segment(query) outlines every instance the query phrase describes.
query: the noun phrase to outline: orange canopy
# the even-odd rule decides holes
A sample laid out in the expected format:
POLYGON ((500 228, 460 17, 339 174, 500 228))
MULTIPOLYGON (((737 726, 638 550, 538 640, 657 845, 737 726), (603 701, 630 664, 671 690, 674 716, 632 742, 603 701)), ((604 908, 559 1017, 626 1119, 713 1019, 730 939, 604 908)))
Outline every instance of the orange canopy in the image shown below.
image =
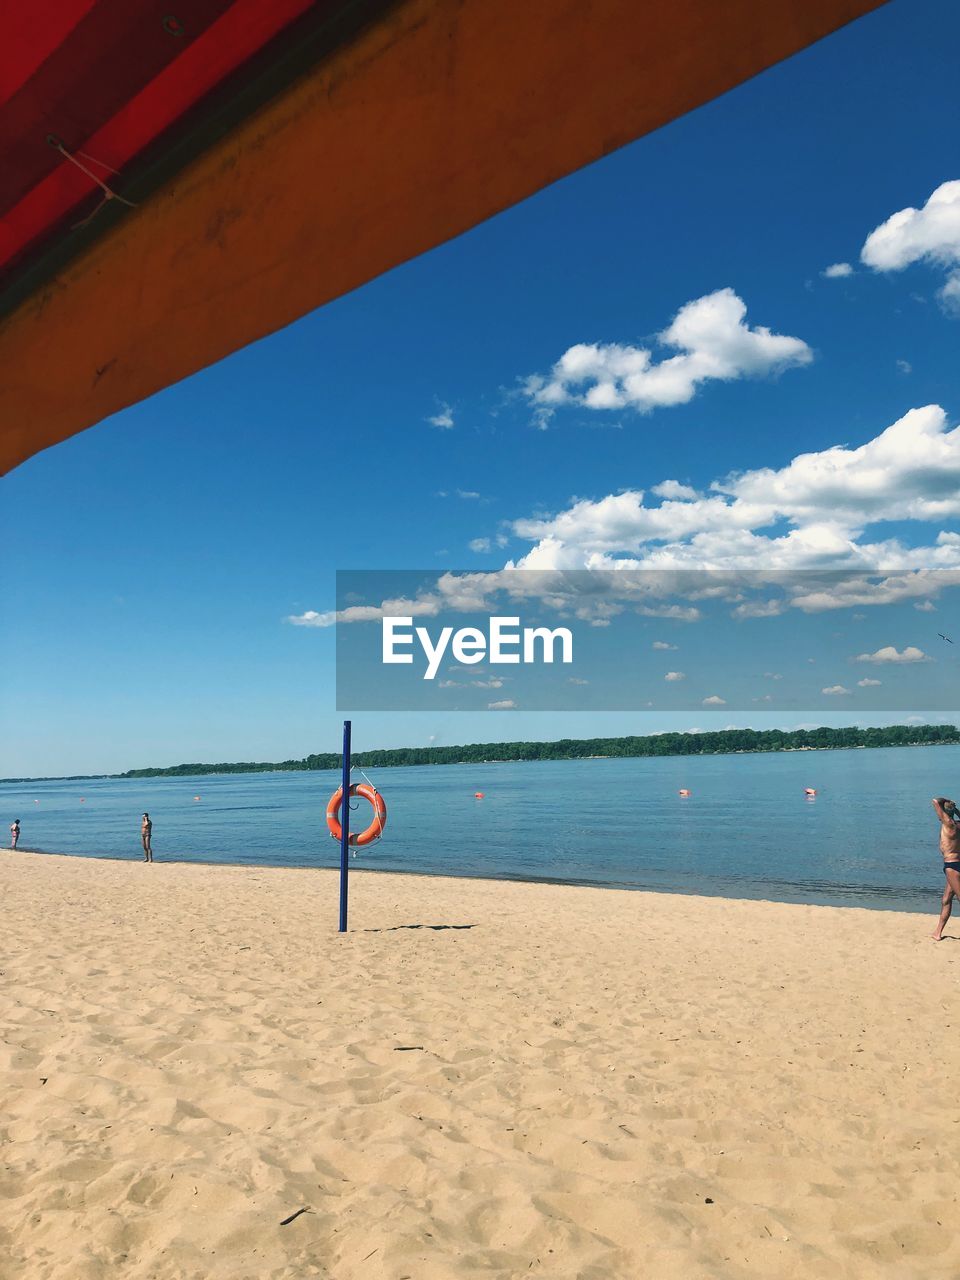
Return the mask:
POLYGON ((129 5, 123 0, 39 0, 8 21, 0 73, 0 472, 476 224, 564 175, 712 98, 881 3, 876 0, 509 0, 202 0, 129 5))

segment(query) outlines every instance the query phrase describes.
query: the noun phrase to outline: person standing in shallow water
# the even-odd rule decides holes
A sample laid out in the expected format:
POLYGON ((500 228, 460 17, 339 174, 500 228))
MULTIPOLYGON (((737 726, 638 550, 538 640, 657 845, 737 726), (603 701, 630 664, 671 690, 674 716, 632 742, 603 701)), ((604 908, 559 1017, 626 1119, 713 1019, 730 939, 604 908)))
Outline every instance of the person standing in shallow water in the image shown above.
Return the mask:
POLYGON ((17 817, 11 825, 11 848, 15 850, 17 848, 20 832, 20 819, 17 817))
POLYGON ((933 936, 934 940, 941 940, 944 928, 951 914, 954 897, 960 896, 960 826, 958 822, 960 814, 954 801, 943 797, 935 797, 932 802, 941 824, 939 847, 943 861, 946 884, 943 894, 939 920, 933 936))
POLYGON ((152 843, 152 822, 148 813, 144 812, 142 816, 141 827, 141 838, 144 855, 143 861, 148 862, 153 862, 152 843))

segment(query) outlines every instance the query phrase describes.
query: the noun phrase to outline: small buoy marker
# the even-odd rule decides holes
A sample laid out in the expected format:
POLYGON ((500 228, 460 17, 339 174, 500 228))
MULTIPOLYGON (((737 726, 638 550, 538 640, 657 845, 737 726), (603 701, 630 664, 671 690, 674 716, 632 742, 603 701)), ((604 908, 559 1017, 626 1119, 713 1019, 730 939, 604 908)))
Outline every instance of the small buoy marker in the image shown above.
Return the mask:
POLYGON ((478 791, 474 793, 474 799, 482 799, 486 797, 483 792, 478 791))
POLYGON ((691 795, 691 791, 688 789, 680 789, 677 794, 681 797, 688 797, 691 795))
POLYGON ((195 802, 199 801, 201 800, 201 796, 196 794, 193 798, 195 802))

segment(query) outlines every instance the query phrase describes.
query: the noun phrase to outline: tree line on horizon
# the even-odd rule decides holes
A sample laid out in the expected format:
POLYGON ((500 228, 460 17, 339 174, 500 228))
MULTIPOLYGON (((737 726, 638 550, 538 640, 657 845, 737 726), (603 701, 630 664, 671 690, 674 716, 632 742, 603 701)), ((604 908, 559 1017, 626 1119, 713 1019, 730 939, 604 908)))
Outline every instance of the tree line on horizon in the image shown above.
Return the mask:
MULTIPOLYGON (((353 753, 352 760, 357 768, 519 761, 678 756, 819 749, 869 748, 960 743, 960 729, 952 724, 911 726, 899 725, 870 728, 849 727, 782 730, 732 729, 694 733, 674 732, 653 735, 582 739, 563 739, 550 742, 528 741, 366 750, 353 753)), ((325 752, 280 762, 186 763, 174 766, 133 769, 115 776, 123 779, 210 774, 332 770, 341 767, 340 752, 325 752)))

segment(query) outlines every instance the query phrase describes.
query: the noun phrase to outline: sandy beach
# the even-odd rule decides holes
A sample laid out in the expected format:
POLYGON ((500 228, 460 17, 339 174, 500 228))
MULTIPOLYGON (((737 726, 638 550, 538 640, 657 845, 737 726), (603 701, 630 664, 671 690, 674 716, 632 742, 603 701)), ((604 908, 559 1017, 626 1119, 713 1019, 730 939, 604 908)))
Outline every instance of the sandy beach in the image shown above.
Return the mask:
POLYGON ((334 1280, 543 1275, 555 1278, 957 1277, 960 1146, 958 999, 960 919, 940 945, 930 941, 937 887, 932 876, 930 916, 539 885, 354 873, 349 935, 337 935, 335 872, 91 860, 2 852, 0 1276, 22 1278, 188 1280, 330 1277, 334 1280))

